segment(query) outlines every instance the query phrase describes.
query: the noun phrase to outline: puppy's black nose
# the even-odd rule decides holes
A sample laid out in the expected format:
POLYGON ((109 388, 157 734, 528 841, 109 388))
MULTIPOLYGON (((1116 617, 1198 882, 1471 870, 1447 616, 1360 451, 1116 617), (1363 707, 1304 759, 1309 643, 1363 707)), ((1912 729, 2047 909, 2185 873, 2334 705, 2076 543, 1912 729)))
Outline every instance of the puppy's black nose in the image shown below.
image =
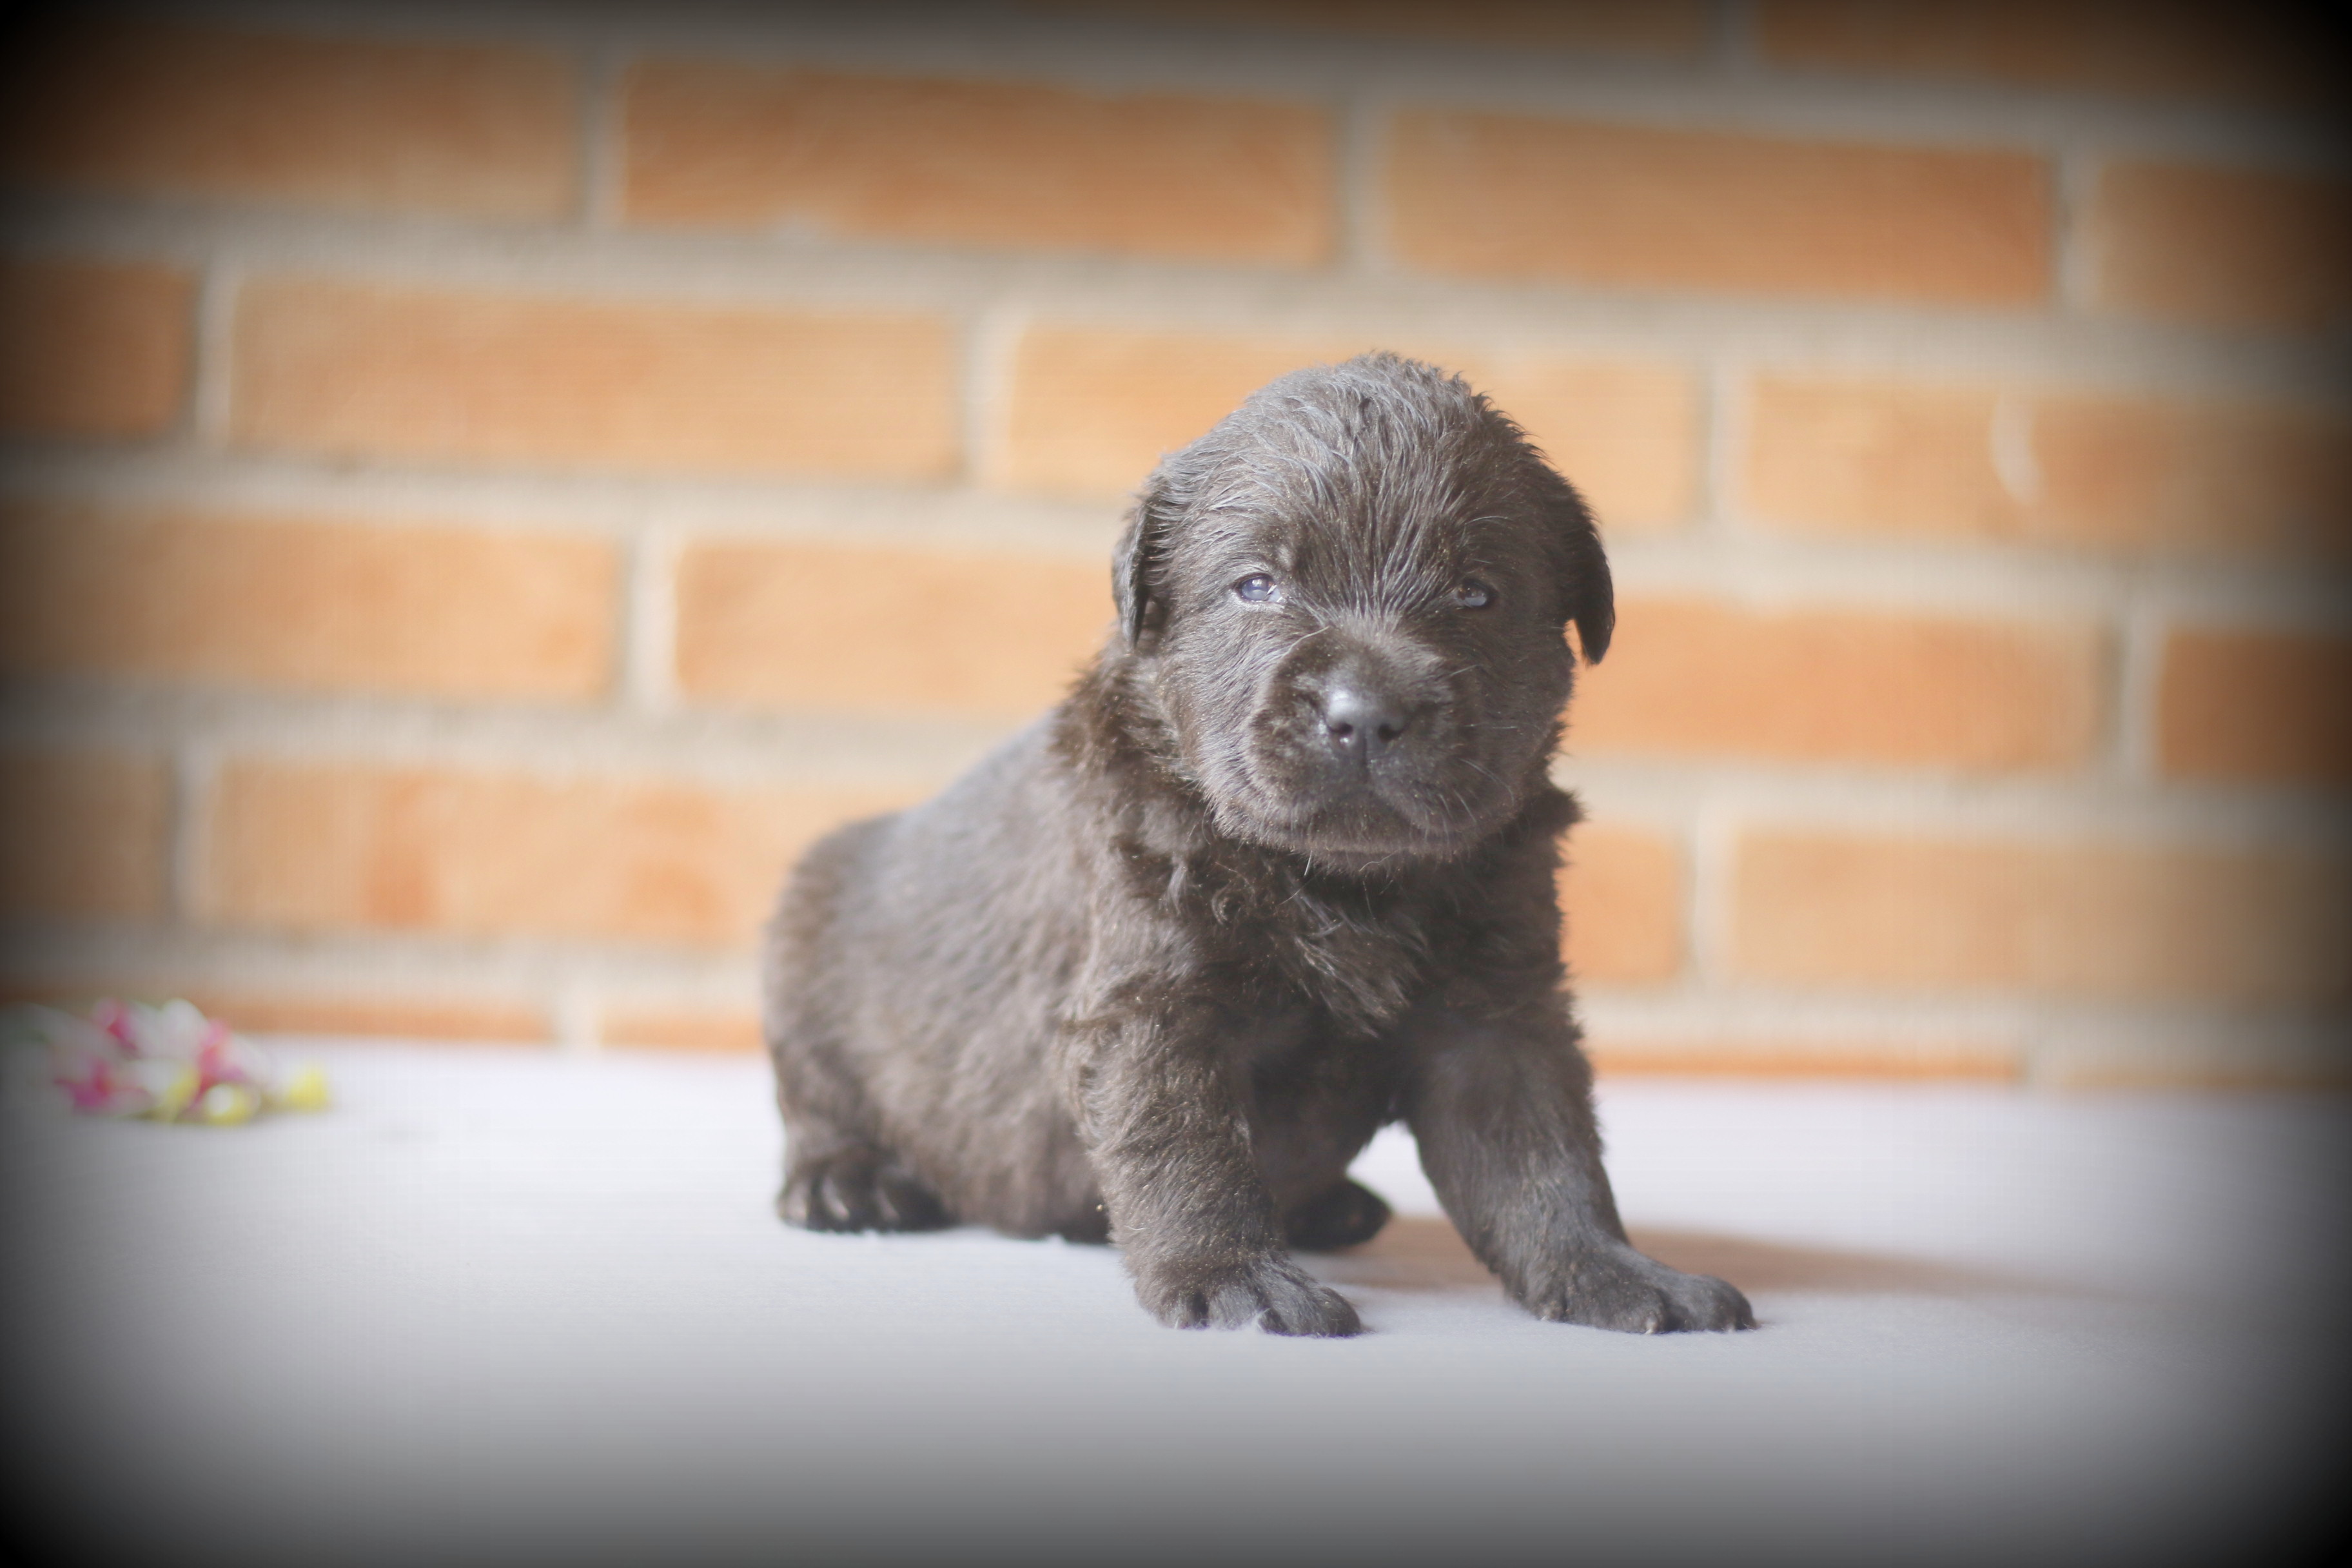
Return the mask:
POLYGON ((1410 721, 1410 712, 1395 698, 1351 685, 1333 687, 1322 697, 1321 710, 1327 735, 1333 747, 1342 754, 1368 763, 1390 748, 1404 732, 1410 721))

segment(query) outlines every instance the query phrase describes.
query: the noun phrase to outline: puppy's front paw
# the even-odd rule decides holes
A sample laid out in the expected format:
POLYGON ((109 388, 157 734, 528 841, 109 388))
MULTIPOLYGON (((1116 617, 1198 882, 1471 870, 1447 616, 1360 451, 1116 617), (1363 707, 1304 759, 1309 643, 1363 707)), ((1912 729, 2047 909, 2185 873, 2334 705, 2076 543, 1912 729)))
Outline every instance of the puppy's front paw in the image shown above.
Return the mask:
POLYGON ((1362 1331, 1355 1309, 1342 1297, 1313 1280, 1286 1260, 1273 1258, 1241 1264, 1160 1264, 1138 1271, 1138 1290, 1144 1306, 1164 1323, 1173 1327, 1239 1329, 1254 1323, 1273 1334, 1316 1337, 1348 1337, 1362 1331))
POLYGON ((1627 1332, 1720 1331, 1755 1327, 1750 1305, 1736 1288, 1717 1278, 1677 1272, 1621 1243, 1567 1259, 1549 1277, 1519 1294, 1523 1303, 1539 1318, 1627 1332))

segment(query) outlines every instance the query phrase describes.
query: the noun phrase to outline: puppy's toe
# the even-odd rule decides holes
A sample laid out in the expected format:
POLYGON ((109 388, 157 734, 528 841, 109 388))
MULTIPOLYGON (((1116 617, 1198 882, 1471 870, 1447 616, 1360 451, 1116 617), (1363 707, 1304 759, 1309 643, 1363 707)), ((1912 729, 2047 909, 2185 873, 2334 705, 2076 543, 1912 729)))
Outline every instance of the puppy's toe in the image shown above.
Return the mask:
POLYGON ((779 1215, 788 1223, 811 1230, 837 1232, 925 1230, 941 1228, 955 1223, 941 1200, 895 1160, 868 1150, 853 1150, 794 1163, 776 1204, 779 1215))
POLYGON ((1357 1311, 1343 1297, 1311 1279, 1285 1259, 1265 1259, 1252 1263, 1159 1271, 1159 1278, 1138 1281, 1144 1304, 1164 1322, 1174 1327, 1238 1329, 1255 1325, 1273 1334, 1309 1337, 1349 1337, 1363 1331, 1357 1311))
POLYGON ((1352 1305, 1338 1293, 1310 1280, 1301 1280, 1298 1288, 1272 1293, 1255 1320, 1261 1330, 1273 1334, 1301 1337, 1352 1337, 1363 1331, 1360 1319, 1352 1305))
POLYGON ((1742 1293, 1725 1280, 1710 1276, 1686 1274, 1665 1267, 1625 1246, 1574 1260, 1573 1266, 1521 1299, 1539 1318, 1626 1332, 1723 1331, 1755 1328, 1752 1310, 1742 1293))
POLYGON ((1752 1309, 1742 1292, 1727 1281, 1713 1276, 1680 1274, 1673 1289, 1676 1301, 1677 1328, 1687 1331, 1716 1331, 1753 1329, 1757 1326, 1752 1309))

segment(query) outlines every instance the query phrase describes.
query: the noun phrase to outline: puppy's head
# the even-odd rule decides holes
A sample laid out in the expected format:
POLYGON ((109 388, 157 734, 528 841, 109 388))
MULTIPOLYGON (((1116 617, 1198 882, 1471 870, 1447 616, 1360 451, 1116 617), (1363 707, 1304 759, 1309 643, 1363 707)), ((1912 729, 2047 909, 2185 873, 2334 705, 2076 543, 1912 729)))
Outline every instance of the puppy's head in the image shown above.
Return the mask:
POLYGON ((1455 377, 1391 354, 1297 372, 1268 384, 1202 439, 1162 462, 1139 498, 1113 568, 1125 648, 1155 688, 1186 769, 1225 833, 1340 864, 1458 855, 1509 821, 1555 741, 1574 665, 1563 631, 1573 621, 1587 658, 1601 658, 1614 620, 1611 578, 1591 517, 1576 494, 1511 424, 1455 377))

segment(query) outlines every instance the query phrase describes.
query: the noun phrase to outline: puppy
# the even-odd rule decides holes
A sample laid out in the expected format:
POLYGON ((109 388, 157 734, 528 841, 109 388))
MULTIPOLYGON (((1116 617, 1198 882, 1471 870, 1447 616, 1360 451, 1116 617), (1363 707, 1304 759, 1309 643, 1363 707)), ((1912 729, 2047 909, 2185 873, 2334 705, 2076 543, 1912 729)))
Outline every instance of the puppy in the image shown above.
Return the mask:
POLYGON ((1610 572, 1586 508, 1511 423, 1458 380, 1423 364, 1381 353, 1282 377, 1150 476, 1114 557, 1117 630, 1067 699, 926 805, 845 827, 813 847, 792 878, 766 943, 766 1031, 788 1142, 781 1216, 814 1230, 916 1230, 972 1221, 1014 1235, 1118 1242, 1144 1306, 1165 1323, 1339 1337, 1360 1331, 1357 1312, 1288 1256, 1370 1239, 1390 1211, 1346 1172, 1378 1128, 1402 1118, 1444 1206, 1474 1251, 1538 1317, 1637 1332, 1749 1327, 1748 1305, 1729 1284, 1664 1268, 1629 1246, 1612 1202, 1559 952, 1558 842, 1579 811, 1547 776, 1574 668, 1565 626, 1598 660, 1614 620, 1610 572))

